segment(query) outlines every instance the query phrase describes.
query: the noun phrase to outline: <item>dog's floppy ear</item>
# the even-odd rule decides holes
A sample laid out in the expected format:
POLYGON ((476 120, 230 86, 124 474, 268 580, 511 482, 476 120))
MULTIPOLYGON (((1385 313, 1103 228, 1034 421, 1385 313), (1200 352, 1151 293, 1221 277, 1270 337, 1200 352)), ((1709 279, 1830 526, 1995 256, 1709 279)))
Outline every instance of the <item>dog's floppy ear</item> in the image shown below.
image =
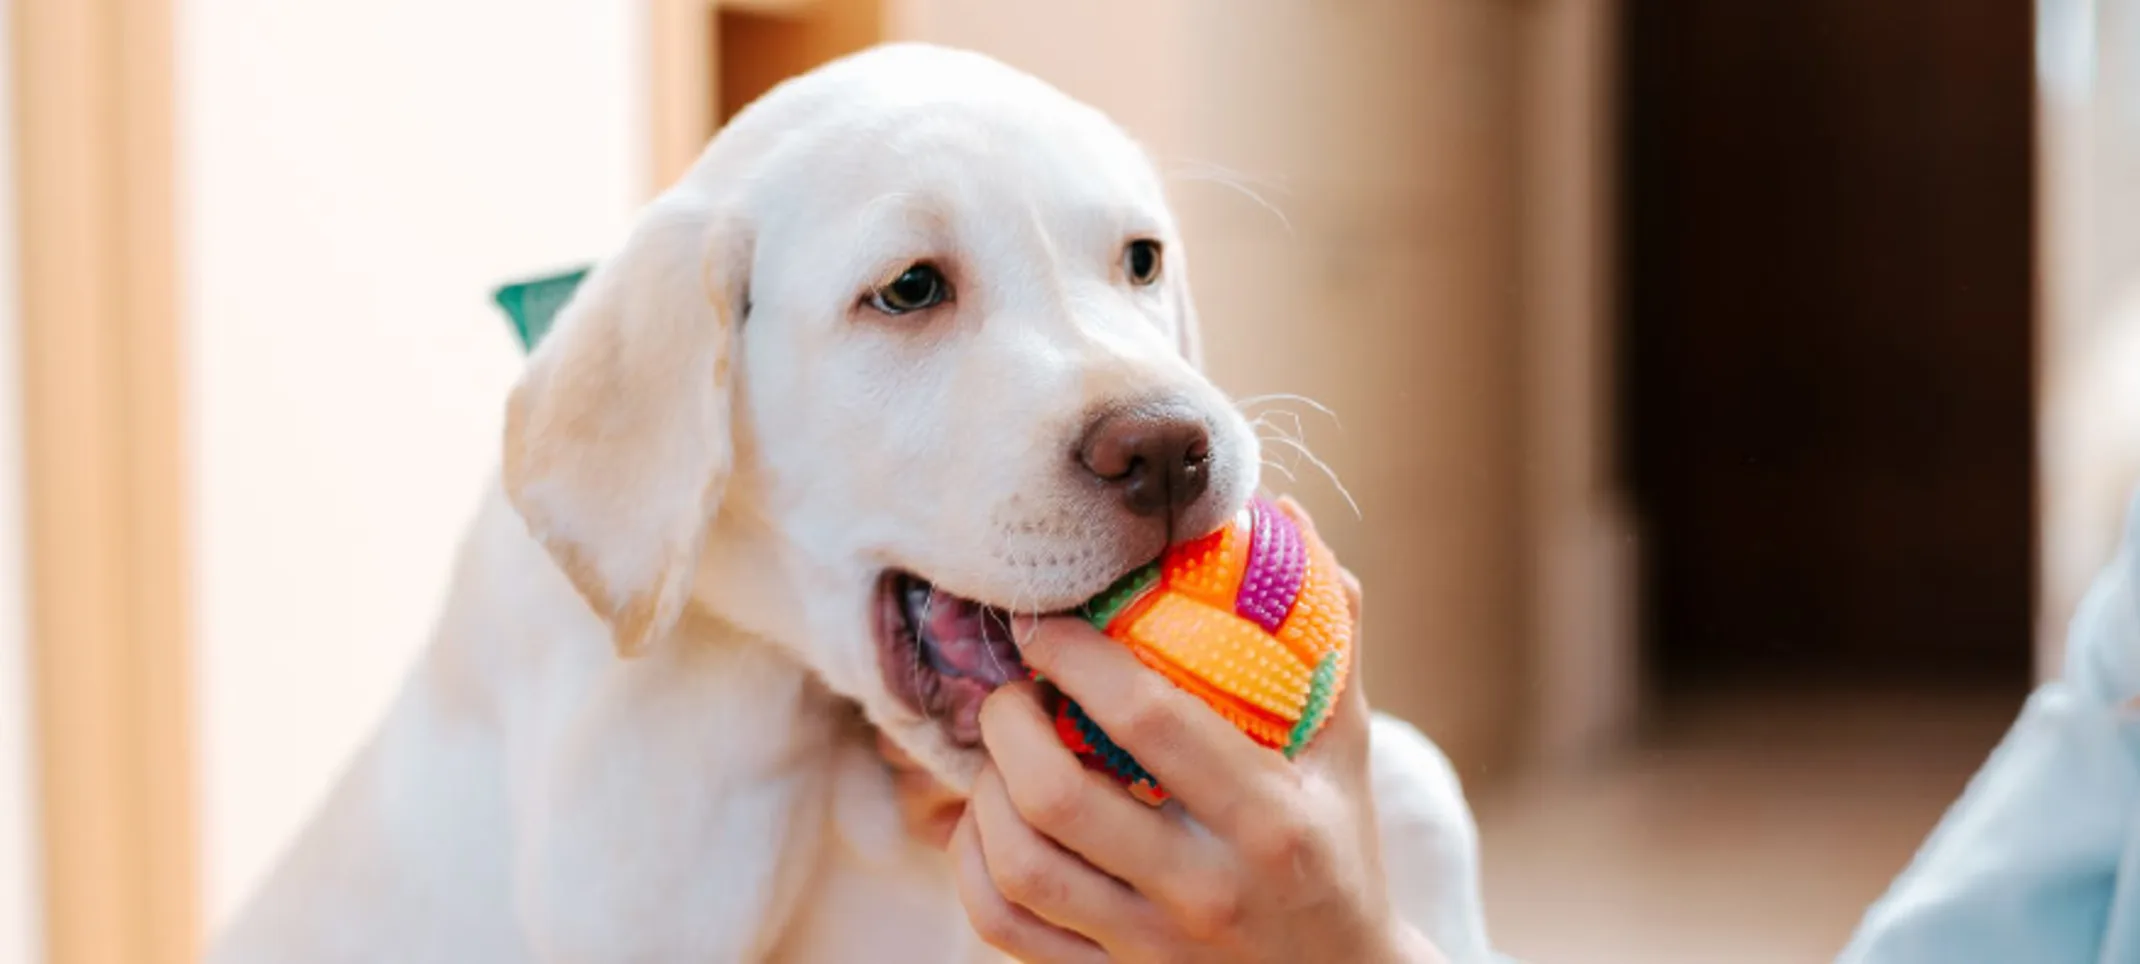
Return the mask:
POLYGON ((1177 320, 1177 348, 1181 355, 1195 368, 1201 371, 1204 363, 1199 319, 1183 260, 1177 256, 1173 271, 1175 283, 1179 286, 1179 299, 1180 309, 1177 320))
POLYGON ((1195 309, 1185 296, 1177 330, 1177 347, 1182 356, 1188 360, 1191 365, 1199 370, 1203 369, 1203 356, 1199 320, 1195 309))
POLYGON ((510 502, 595 612, 609 624, 619 653, 632 656, 673 628, 689 595, 705 526, 716 510, 733 466, 731 372, 745 296, 748 240, 694 196, 670 196, 652 206, 619 253, 594 269, 559 314, 554 329, 538 344, 508 402, 503 477, 510 502))

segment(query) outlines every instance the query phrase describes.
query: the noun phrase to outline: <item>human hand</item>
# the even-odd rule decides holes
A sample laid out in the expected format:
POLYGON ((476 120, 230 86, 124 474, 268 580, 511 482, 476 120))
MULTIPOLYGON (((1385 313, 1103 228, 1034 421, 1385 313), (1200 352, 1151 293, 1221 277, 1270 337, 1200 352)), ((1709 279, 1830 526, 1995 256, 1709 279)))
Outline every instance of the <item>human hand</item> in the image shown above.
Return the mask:
MULTIPOLYGON (((1057 738, 1046 694, 1033 683, 1012 684, 993 693, 981 711, 983 738, 991 757, 950 837, 959 890, 975 929, 992 945, 1028 962, 1139 961, 1259 961, 1438 962, 1442 959, 1417 932, 1395 919, 1387 902, 1369 781, 1369 707, 1355 677, 1320 736, 1292 761, 1253 742, 1199 700, 1144 667, 1131 652, 1076 619, 1049 619, 1036 624, 1022 646, 1027 663, 1067 693, 1168 789, 1172 799, 1159 809, 1137 802, 1109 777, 1087 770, 1057 738)), ((939 828, 951 805, 919 792, 907 799, 910 827, 939 828)), ((1360 585, 1345 574, 1352 619, 1359 620, 1360 585)), ((1289 501, 1282 506, 1305 527, 1309 520, 1289 501)))

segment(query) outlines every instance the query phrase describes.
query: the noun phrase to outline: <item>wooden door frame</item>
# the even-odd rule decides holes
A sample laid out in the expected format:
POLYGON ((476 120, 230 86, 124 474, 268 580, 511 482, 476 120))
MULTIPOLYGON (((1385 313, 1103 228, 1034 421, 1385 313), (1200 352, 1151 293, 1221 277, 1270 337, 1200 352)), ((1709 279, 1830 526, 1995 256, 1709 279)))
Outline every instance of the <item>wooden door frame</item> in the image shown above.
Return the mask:
POLYGON ((738 106, 724 96, 723 13, 794 26, 773 38, 761 38, 755 32, 739 33, 730 70, 739 69, 744 79, 733 92, 737 98, 754 98, 774 80, 888 38, 886 25, 898 0, 647 0, 651 192, 658 195, 687 171, 732 109, 738 106), (775 41, 761 48, 755 42, 762 39, 775 41))
POLYGON ((14 122, 20 243, 21 365, 30 678, 45 950, 51 964, 176 964, 197 959, 199 942, 190 632, 186 563, 182 332, 176 274, 174 110, 175 51, 171 0, 13 0, 14 122))
POLYGON ((1532 698, 1524 723, 1528 761, 1548 768, 1579 767, 1623 745, 1634 734, 1644 696, 1639 663, 1639 528, 1618 477, 1615 413, 1617 160, 1619 97, 1616 75, 1621 0, 1538 0, 1522 10, 1524 194, 1533 201, 1522 210, 1524 457, 1528 670, 1532 698))
POLYGON ((647 0, 647 12, 650 196, 665 190, 687 171, 714 133, 713 115, 717 101, 715 54, 718 46, 716 0, 647 0))

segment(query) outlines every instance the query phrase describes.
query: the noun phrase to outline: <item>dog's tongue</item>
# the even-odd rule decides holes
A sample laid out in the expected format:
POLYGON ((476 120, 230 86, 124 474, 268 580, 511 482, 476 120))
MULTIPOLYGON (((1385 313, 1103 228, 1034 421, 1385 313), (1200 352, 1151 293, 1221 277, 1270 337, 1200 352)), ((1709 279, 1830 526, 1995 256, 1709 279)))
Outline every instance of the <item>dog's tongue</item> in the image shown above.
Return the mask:
POLYGON ((974 681, 990 689, 1025 675, 1005 614, 943 593, 936 593, 924 606, 918 607, 923 616, 921 629, 926 637, 928 658, 934 670, 947 677, 974 681))

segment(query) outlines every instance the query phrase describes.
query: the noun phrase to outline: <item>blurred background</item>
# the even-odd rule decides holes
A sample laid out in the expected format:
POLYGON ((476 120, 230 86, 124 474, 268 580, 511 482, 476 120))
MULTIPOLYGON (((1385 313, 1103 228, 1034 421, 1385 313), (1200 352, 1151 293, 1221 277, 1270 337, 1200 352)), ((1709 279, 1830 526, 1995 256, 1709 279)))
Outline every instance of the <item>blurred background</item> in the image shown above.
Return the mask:
POLYGON ((1357 500, 1360 514, 1305 460, 1269 481, 1305 500, 1370 593, 1367 675, 1378 705, 1422 725, 1457 761, 1482 822, 1489 923, 1501 948, 1533 962, 1808 962, 1829 959, 2060 654, 2064 620, 2113 545, 2125 497, 2140 480, 2140 0, 1084 0, 370 0, 3 0, 6 122, 0 131, 0 665, 0 964, 183 961, 245 895, 375 722, 427 634, 457 540, 489 476, 518 348, 487 297, 495 284, 599 258, 726 117, 780 79, 882 39, 926 39, 989 51, 1108 111, 1147 144, 1168 175, 1195 264, 1211 370, 1235 396, 1296 392, 1337 413, 1278 402, 1357 500))

